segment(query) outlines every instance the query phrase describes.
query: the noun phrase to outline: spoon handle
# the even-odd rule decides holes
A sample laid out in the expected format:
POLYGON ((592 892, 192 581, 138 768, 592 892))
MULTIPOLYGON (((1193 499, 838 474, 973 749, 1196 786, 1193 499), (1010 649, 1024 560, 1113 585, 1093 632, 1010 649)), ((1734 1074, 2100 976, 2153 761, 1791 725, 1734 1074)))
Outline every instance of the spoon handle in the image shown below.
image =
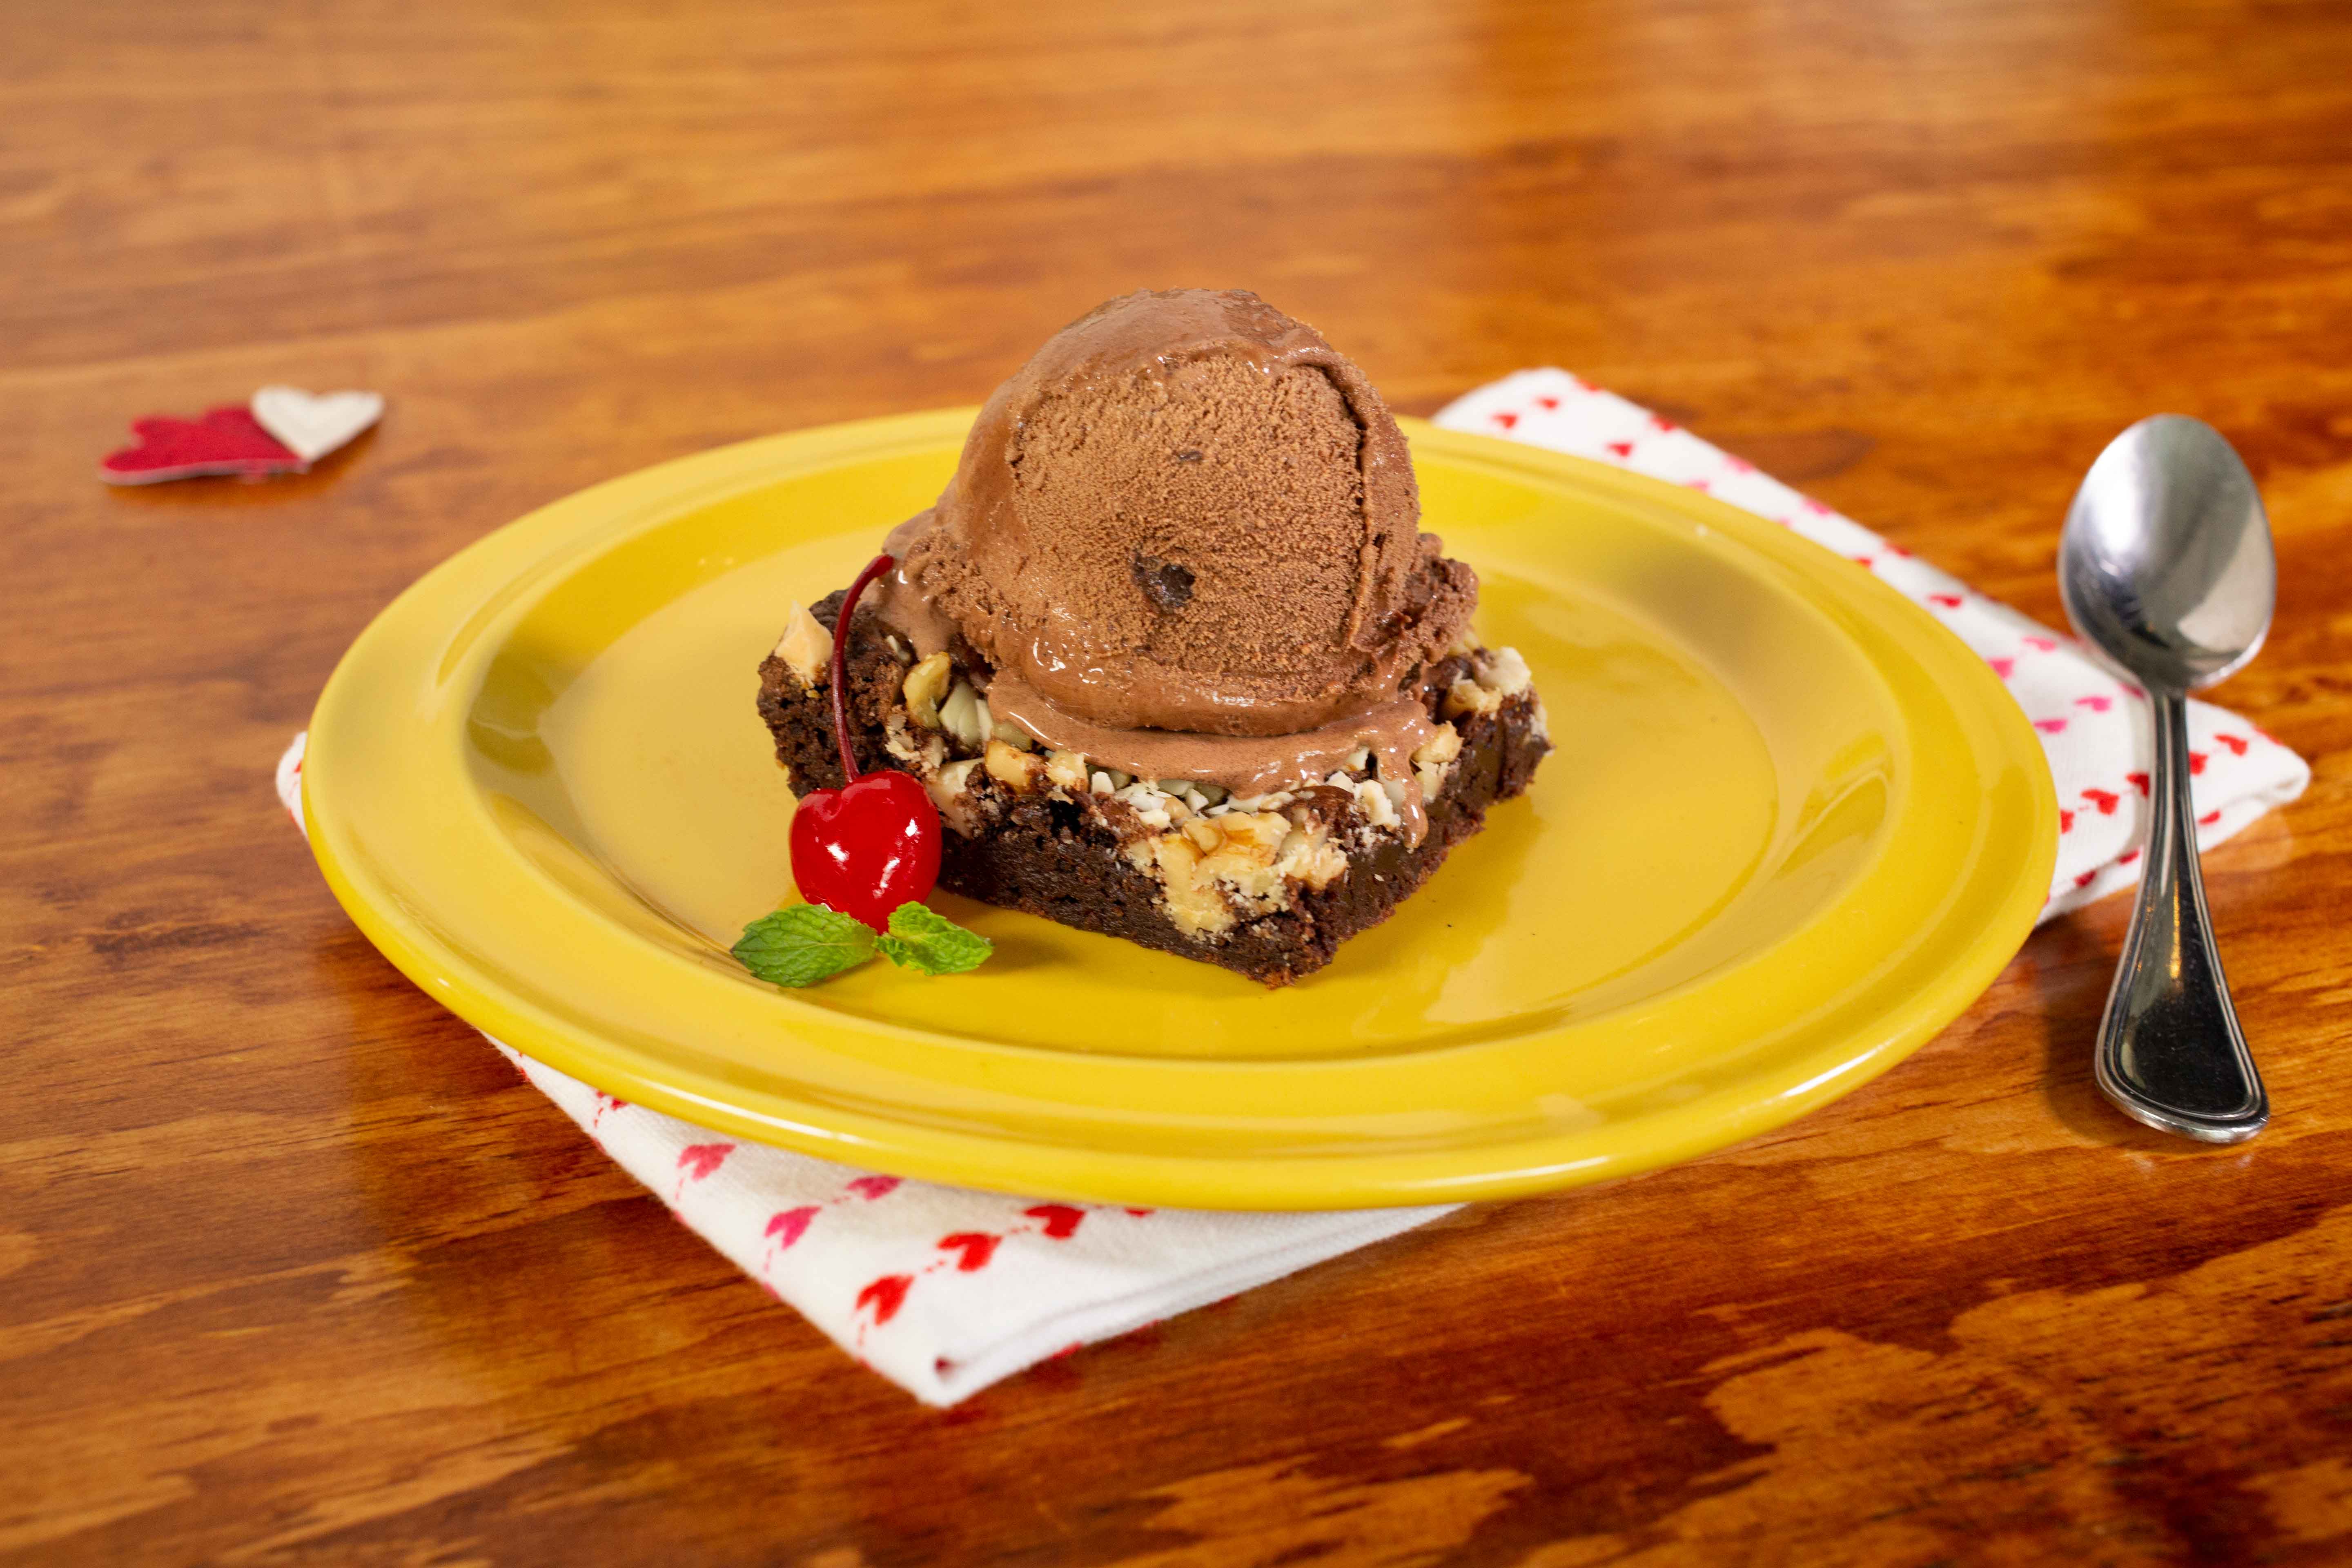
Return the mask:
POLYGON ((2231 1005, 2209 919, 2200 870, 2190 789, 2185 698, 2150 689, 2155 745, 2145 873, 2099 1035, 2095 1061, 2098 1087, 2126 1113, 2153 1127, 2211 1142, 2236 1142, 2260 1132, 2270 1116, 2266 1094, 2231 1005))

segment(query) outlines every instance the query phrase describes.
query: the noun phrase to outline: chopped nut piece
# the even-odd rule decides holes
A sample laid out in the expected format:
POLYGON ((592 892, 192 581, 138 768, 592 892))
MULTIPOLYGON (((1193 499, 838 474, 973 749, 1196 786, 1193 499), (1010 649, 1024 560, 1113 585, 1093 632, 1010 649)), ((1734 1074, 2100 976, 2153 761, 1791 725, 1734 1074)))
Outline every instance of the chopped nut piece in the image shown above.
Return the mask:
POLYGON ((1254 917, 1286 906, 1290 900, 1285 874, 1276 867, 1281 846, 1293 831, 1288 821, 1271 813, 1225 816, 1220 823, 1222 842, 1201 860, 1200 870, 1244 900, 1244 909, 1254 917))
POLYGON ((1413 752, 1412 760, 1416 765, 1430 763, 1449 763, 1460 755, 1462 742, 1459 731, 1451 723, 1441 723, 1434 728, 1430 739, 1426 741, 1413 752))
POLYGON ((1172 802, 1142 781, 1132 781, 1116 792, 1116 796, 1135 811, 1139 821, 1152 827, 1164 830, 1171 826, 1173 818, 1168 808, 1172 802))
POLYGON ((1442 789, 1454 763, 1460 754, 1463 743, 1458 730, 1449 722, 1441 722, 1431 736, 1412 755, 1414 772, 1425 799, 1433 799, 1442 789))
POLYGON ((827 677, 832 650, 832 636, 803 605, 795 601, 791 604, 785 629, 772 652, 805 686, 815 687, 827 677))
POLYGON ((1345 853, 1330 841, 1328 833, 1319 828, 1296 828, 1283 837, 1273 869, 1280 876, 1298 879, 1318 892, 1347 871, 1349 863, 1345 853))
POLYGON ((1214 805, 1226 800, 1228 793, 1224 787, 1212 783, 1197 783, 1192 787, 1193 791, 1204 796, 1208 805, 1214 805))
POLYGON ((1290 825, 1281 816, 1270 813, 1229 816, 1222 825, 1223 845, 1220 854, 1233 864, 1272 865, 1281 842, 1290 830, 1290 825))
POLYGON ((1480 646, 1475 633, 1466 626, 1446 650, 1448 656, 1467 658, 1475 654, 1480 646))
POLYGON ((1000 740, 991 739, 986 747, 983 762, 986 773, 1017 793, 1027 792, 1032 786, 1032 759, 1000 740))
POLYGON ((976 750, 983 746, 989 736, 989 724, 983 721, 982 701, 968 682, 959 681, 938 710, 943 728, 961 744, 976 750))
POLYGON ((1374 827, 1389 827, 1398 826, 1400 821, 1394 803, 1380 781, 1366 780, 1356 787, 1356 797, 1368 823, 1374 827))
POLYGON ((1502 698, 1497 693, 1469 679, 1456 680, 1449 689, 1442 706, 1442 713, 1448 719, 1466 714, 1490 714, 1500 709, 1502 698))
POLYGON ((1112 794, 1114 789, 1110 774, 1105 771, 1095 771, 1091 776, 1090 788, 1092 793, 1106 795, 1112 794))
POLYGON ((1477 685, 1504 697, 1513 696, 1527 689, 1531 683, 1531 673, 1523 658, 1515 647, 1507 647, 1494 652, 1476 671, 1477 685))
POLYGON ((1197 847, 1181 833, 1171 833, 1151 841, 1162 885, 1164 901, 1171 919, 1180 931, 1199 939, 1220 934, 1231 929, 1237 920, 1234 910, 1218 889, 1213 877, 1202 874, 1202 857, 1197 847))
POLYGON ((1204 855, 1217 850, 1223 842, 1223 835, 1216 824, 1205 817, 1197 816, 1183 823, 1181 831, 1204 855))
POLYGON ((1530 721, 1530 731, 1536 739, 1549 742, 1548 712, 1539 700, 1535 705, 1530 721))
POLYGON ((1034 752, 1037 748, 1037 742, 1024 731, 1006 720, 996 720, 991 724, 990 734, 993 740, 1000 741, 1022 752, 1034 752))
POLYGON ((908 672, 902 684, 902 694, 910 718, 918 724, 931 731, 942 729, 938 703, 947 693, 951 669, 949 655, 940 651, 916 664, 908 672))
POLYGON ((925 786, 948 826, 963 837, 971 837, 978 825, 974 800, 969 789, 970 774, 981 764, 976 758, 947 763, 925 782, 925 786))
POLYGON ((1051 783, 1071 792, 1085 792, 1088 787, 1087 758, 1073 751, 1057 749, 1048 752, 1045 761, 1046 776, 1051 783))
POLYGON ((886 721, 885 748, 889 754, 904 763, 919 765, 919 771, 936 770, 946 759, 945 746, 940 735, 910 730, 905 714, 893 711, 886 721))

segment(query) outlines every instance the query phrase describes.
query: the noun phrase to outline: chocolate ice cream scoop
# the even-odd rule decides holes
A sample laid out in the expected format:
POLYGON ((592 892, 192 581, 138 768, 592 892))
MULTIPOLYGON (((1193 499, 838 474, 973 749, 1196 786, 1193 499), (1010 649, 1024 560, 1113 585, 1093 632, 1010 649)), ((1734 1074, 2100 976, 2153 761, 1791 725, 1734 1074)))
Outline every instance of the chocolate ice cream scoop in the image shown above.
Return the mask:
POLYGON ((990 398, 968 437, 956 475, 930 514, 897 534, 906 555, 890 607, 954 627, 992 665, 1073 718, 1103 726, 1255 736, 1293 734, 1394 701, 1401 680, 1456 639, 1475 605, 1475 576, 1418 529, 1418 493, 1401 432, 1363 374, 1313 331, 1244 291, 1139 292, 1108 302, 1061 331, 990 398))

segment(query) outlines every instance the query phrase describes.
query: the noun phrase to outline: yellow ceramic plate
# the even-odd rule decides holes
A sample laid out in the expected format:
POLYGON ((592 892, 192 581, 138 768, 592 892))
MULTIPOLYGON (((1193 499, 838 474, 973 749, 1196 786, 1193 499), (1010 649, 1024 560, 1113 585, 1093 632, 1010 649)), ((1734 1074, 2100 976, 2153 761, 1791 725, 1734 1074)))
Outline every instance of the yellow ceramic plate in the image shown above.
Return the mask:
POLYGON ((1716 1148, 1782 1122, 1883 1071, 1966 1007, 2019 947, 2050 882, 2056 807, 2037 738, 1990 672, 1930 619, 1862 570, 1769 523, 1687 490, 1520 446, 1411 425, 1428 525, 1481 574, 1485 639, 1519 647, 1534 669, 1557 745, 1529 797, 1505 805, 1399 912, 1303 984, 1272 993, 1226 972, 940 894, 939 905, 996 942, 995 959, 972 975, 930 980, 880 963, 793 994, 752 981, 727 954, 740 928, 787 894, 790 796, 754 707, 757 670, 786 609, 845 583, 887 528, 929 502, 951 470, 969 411, 888 418, 754 441, 632 474, 548 506, 462 552, 403 595, 353 645, 318 704, 305 773, 313 842, 330 884, 369 938, 433 996, 516 1048, 622 1097, 732 1133, 895 1173, 1042 1195, 1211 1207, 1323 1207, 1493 1197, 1614 1177, 1716 1148))

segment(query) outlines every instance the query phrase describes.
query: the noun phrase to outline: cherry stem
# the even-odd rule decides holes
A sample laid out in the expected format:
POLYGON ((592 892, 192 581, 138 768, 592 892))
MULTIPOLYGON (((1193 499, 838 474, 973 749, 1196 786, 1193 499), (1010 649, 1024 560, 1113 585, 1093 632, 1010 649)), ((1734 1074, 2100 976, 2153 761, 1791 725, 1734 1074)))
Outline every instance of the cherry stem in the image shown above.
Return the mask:
POLYGON ((870 561, 847 589, 836 619, 832 653, 831 684, 835 737, 843 765, 845 786, 860 776, 854 756, 848 716, 846 654, 854 615, 862 594, 877 576, 893 568, 894 557, 883 552, 870 561))

